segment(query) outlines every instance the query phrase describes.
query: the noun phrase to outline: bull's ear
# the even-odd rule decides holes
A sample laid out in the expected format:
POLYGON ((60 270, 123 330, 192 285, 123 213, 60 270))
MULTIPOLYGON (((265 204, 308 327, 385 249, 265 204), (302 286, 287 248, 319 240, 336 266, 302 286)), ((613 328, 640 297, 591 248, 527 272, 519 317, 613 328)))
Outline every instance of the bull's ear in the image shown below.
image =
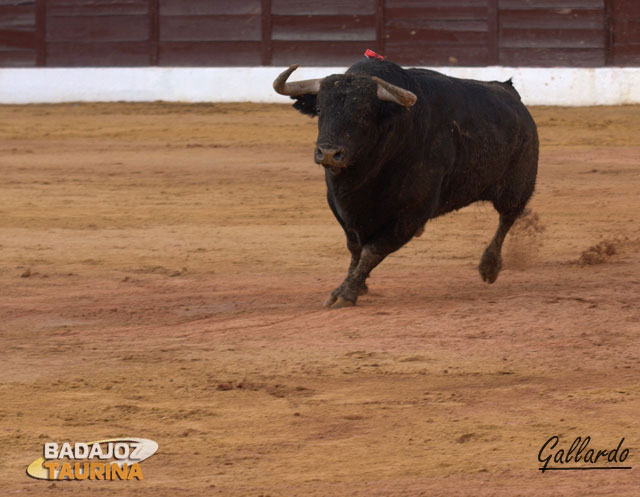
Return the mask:
POLYGON ((317 95, 311 94, 305 94, 291 98, 297 101, 293 105, 293 107, 302 113, 309 116, 314 117, 318 115, 317 110, 317 95))

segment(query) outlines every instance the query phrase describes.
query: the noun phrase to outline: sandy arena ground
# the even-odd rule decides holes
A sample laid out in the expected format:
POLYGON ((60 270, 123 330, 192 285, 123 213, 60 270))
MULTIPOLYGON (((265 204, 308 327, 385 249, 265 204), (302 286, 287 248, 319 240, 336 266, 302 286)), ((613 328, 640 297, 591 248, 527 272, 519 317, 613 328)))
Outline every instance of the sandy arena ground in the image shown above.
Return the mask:
POLYGON ((541 136, 540 173, 531 213, 507 239, 504 270, 494 286, 483 284, 475 267, 498 222, 492 206, 477 204, 429 223, 423 235, 386 260, 372 275, 369 292, 353 309, 325 310, 320 302, 343 278, 349 260, 342 232, 326 205, 323 171, 311 161, 317 124, 285 105, 174 105, 158 104, 0 106, 0 491, 1 495, 203 496, 633 496, 640 486, 640 222, 640 107, 600 108, 533 108, 541 136), (143 463, 144 481, 60 482, 35 481, 25 475, 26 466, 41 455, 43 441, 88 441, 119 436, 147 437, 159 442, 159 453, 143 463), (592 447, 613 449, 623 436, 633 471, 538 472, 539 447, 555 433, 567 447, 576 436, 592 436, 592 447))

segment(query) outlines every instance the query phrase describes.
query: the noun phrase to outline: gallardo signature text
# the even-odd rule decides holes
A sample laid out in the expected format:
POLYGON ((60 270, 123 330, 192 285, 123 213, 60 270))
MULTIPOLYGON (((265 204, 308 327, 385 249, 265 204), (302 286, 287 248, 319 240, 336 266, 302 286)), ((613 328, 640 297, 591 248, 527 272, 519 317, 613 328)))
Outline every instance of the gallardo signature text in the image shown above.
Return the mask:
POLYGON ((612 449, 598 449, 590 448, 591 436, 586 436, 585 438, 577 437, 568 449, 564 448, 556 448, 560 441, 559 436, 554 435, 543 444, 538 455, 538 459, 542 466, 538 468, 542 473, 549 470, 590 470, 633 469, 629 466, 619 466, 629 457, 629 448, 623 448, 624 437, 620 439, 618 445, 612 449), (551 462, 556 463, 550 466, 551 462))

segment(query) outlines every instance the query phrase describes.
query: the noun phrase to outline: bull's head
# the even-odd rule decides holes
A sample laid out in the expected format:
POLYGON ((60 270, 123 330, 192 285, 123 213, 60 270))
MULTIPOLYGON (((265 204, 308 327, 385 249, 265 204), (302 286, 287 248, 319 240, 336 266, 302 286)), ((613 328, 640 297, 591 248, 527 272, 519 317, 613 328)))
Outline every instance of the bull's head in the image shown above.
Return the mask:
POLYGON ((413 106, 418 98, 414 93, 372 76, 353 74, 334 75, 321 79, 287 82, 288 78, 299 65, 292 65, 275 79, 273 86, 276 92, 296 98, 298 101, 294 106, 304 113, 319 116, 318 126, 319 130, 315 152, 315 162, 329 169, 333 174, 337 174, 358 159, 358 155, 363 153, 363 144, 375 143, 376 124, 380 119, 383 102, 390 102, 406 108, 413 106))

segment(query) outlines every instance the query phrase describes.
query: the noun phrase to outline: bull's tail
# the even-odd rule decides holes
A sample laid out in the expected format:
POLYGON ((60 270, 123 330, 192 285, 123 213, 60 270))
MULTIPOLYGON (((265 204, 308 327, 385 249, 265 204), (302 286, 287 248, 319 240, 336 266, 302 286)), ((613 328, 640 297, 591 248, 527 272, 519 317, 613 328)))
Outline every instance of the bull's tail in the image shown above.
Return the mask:
POLYGON ((513 94, 521 101, 521 97, 518 91, 515 89, 512 78, 509 78, 509 79, 505 81, 500 83, 501 85, 513 94))

